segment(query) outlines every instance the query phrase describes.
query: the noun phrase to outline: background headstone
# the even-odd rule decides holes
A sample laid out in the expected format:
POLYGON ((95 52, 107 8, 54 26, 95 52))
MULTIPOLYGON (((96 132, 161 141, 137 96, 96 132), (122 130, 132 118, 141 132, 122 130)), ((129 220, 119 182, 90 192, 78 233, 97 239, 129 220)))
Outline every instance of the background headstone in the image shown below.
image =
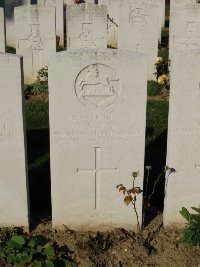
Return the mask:
MULTIPOLYGON (((145 55, 126 51, 86 49, 74 50, 58 53, 51 60, 49 67, 50 116, 51 164, 52 198, 52 222, 54 228, 60 228, 64 224, 71 228, 77 228, 113 227, 117 226, 124 227, 130 227, 136 224, 136 218, 131 206, 127 207, 123 201, 123 194, 119 193, 115 186, 121 183, 128 187, 132 187, 132 171, 140 171, 140 176, 136 180, 136 186, 143 187, 143 173, 145 138, 147 65, 145 55)), ((138 194, 137 207, 140 221, 142 210, 142 196, 138 194)))
POLYGON ((148 79, 150 80, 155 79, 155 64, 158 52, 158 36, 159 32, 158 29, 158 25, 159 15, 158 6, 153 4, 141 4, 137 1, 127 0, 123 0, 125 1, 121 1, 120 14, 120 24, 119 31, 118 48, 132 51, 146 53, 148 60, 148 79))
POLYGON ((166 179, 166 193, 164 209, 164 221, 165 227, 174 223, 185 223, 185 220, 180 215, 179 211, 184 207, 188 208, 200 206, 199 187, 200 189, 200 73, 199 69, 200 63, 200 50, 187 51, 177 52, 173 54, 172 58, 170 90, 170 101, 169 112, 168 135, 167 164, 170 168, 174 168, 176 172, 169 175, 166 179))
POLYGON ((47 7, 55 7, 56 9, 56 35, 59 36, 59 45, 63 46, 64 44, 64 5, 63 0, 38 0, 38 4, 47 7))
POLYGON ((5 10, 6 28, 6 42, 8 46, 15 47, 15 33, 14 16, 14 8, 19 6, 31 4, 31 0, 3 0, 5 3, 5 10))
POLYGON ((4 9, 2 8, 0 8, 0 52, 5 52, 5 31, 4 16, 4 9))
POLYGON ((107 6, 108 17, 107 20, 107 44, 113 48, 117 48, 118 46, 118 36, 119 20, 119 16, 120 0, 98 0, 98 4, 101 4, 107 6))
MULTIPOLYGON (((108 45, 114 48, 118 48, 118 31, 120 26, 119 21, 119 17, 121 10, 121 3, 123 3, 123 1, 119 0, 98 0, 98 4, 102 4, 107 6, 108 8, 108 22, 107 26, 108 40, 108 45)), ((163 16, 163 1, 165 0, 135 0, 131 2, 137 4, 144 4, 149 3, 157 5, 159 9, 159 19, 158 23, 159 35, 159 40, 161 40, 161 31, 163 16)))
POLYGON ((169 46, 169 52, 170 58, 174 51, 186 50, 191 49, 199 49, 200 47, 200 4, 176 4, 171 8, 170 23, 169 46))
MULTIPOLYGON (((75 3, 74 0, 64 0, 64 2, 67 6, 72 5, 76 4, 75 3)), ((86 4, 87 3, 91 3, 94 4, 95 2, 95 0, 84 0, 86 4)))
POLYGON ((55 7, 42 7, 37 5, 27 6, 29 5, 15 8, 16 44, 16 53, 23 56, 24 66, 24 71, 25 83, 33 82, 33 78, 37 75, 37 71, 43 66, 48 65, 50 55, 56 52, 56 45, 55 22, 55 7))
POLYGON ((1 101, 0 110, 0 171, 1 169, 0 178, 0 194, 1 198, 0 205, 0 226, 23 226, 28 228, 29 222, 28 217, 29 211, 28 198, 27 194, 28 190, 26 152, 24 136, 25 128, 23 117, 23 102, 22 67, 22 58, 15 55, 0 53, 0 97, 1 101))
POLYGON ((98 48, 102 49, 107 48, 107 32, 106 34, 107 26, 107 9, 104 5, 88 4, 80 4, 76 5, 73 5, 66 8, 66 19, 67 45, 67 49, 91 48, 98 48))

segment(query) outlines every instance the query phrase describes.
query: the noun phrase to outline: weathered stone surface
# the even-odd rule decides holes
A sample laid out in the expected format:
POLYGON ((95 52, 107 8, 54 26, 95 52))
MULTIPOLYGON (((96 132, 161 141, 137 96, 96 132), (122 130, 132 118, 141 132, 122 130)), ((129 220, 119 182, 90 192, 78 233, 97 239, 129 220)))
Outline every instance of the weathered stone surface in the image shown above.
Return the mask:
MULTIPOLYGON (((81 49, 58 53, 51 60, 49 68, 50 119, 51 165, 53 228, 59 228, 65 225, 71 228, 100 228, 106 227, 111 228, 116 226, 125 227, 131 227, 136 224, 136 217, 131 206, 127 207, 123 202, 123 194, 116 189, 116 185, 122 183, 126 186, 132 188, 132 171, 140 171, 140 176, 136 179, 135 186, 143 187, 143 171, 145 138, 147 65, 145 55, 126 51, 112 50, 81 49)), ((142 197, 138 195, 137 206, 140 222, 142 210, 142 197)))
POLYGON ((23 56, 24 64, 24 75, 26 83, 32 82, 38 71, 42 66, 48 65, 50 55, 56 53, 56 45, 55 22, 55 7, 42 7, 37 5, 27 6, 29 5, 15 8, 15 16, 16 48, 16 53, 23 56))
POLYGON ((171 8, 170 25, 169 46, 170 58, 174 51, 186 50, 191 49, 199 49, 200 47, 200 4, 178 4, 178 2, 175 3, 171 8))
POLYGON ((121 1, 120 14, 120 24, 119 33, 118 48, 132 51, 146 53, 148 58, 148 80, 155 79, 154 73, 155 71, 155 62, 157 57, 158 51, 158 39, 159 33, 158 29, 159 13, 158 6, 153 4, 140 4, 138 1, 126 0, 121 1))
POLYGON ((164 221, 165 227, 174 223, 185 223, 185 221, 179 213, 183 206, 184 207, 188 208, 200 206, 199 188, 200 188, 200 123, 200 78, 199 74, 200 58, 200 50, 193 50, 189 51, 184 51, 180 52, 176 51, 172 56, 172 58, 170 92, 170 100, 168 134, 167 165, 177 171, 166 178, 166 192, 164 214, 164 221))
POLYGON ((6 42, 8 46, 15 47, 15 33, 14 16, 14 8, 20 6, 24 5, 28 5, 31 4, 31 0, 3 0, 5 3, 5 10, 6 28, 6 42))
POLYGON ((5 32, 4 17, 4 9, 2 8, 0 8, 0 52, 5 52, 5 32))
POLYGON ((56 34, 59 38, 59 45, 63 46, 64 44, 64 5, 63 0, 38 0, 38 4, 47 7, 55 7, 56 9, 56 34))
POLYGON ((98 48, 103 49, 107 47, 107 36, 106 32, 107 28, 107 9, 105 6, 93 4, 80 4, 78 5, 74 5, 67 7, 66 12, 66 18, 67 40, 67 49, 90 48, 98 48))
MULTIPOLYGON (((101 4, 106 5, 108 8, 108 14, 107 35, 108 45, 114 48, 118 48, 118 30, 120 26, 119 21, 119 16, 121 12, 121 4, 123 4, 123 1, 119 0, 98 0, 98 3, 101 4)), ((163 21, 163 1, 165 0, 135 0, 130 2, 137 4, 144 4, 149 3, 157 5, 159 9, 159 19, 158 23, 159 37, 160 41, 161 39, 161 28, 163 21)), ((121 23, 123 23, 123 20, 121 20, 121 23)))
POLYGON ((22 58, 14 55, 0 53, 0 97, 1 101, 0 110, 0 185, 0 194, 1 198, 0 205, 0 226, 23 226, 27 228, 29 224, 28 221, 28 212, 29 208, 27 196, 28 188, 26 162, 26 153, 24 136, 25 128, 23 117, 23 101, 22 58))

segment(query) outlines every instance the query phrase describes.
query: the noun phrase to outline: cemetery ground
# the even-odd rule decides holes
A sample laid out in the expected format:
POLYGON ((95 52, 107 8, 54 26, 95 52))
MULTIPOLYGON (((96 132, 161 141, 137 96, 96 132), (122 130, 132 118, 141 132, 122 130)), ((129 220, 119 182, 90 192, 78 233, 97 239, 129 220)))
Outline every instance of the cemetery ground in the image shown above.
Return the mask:
MULTIPOLYGON (((64 231, 52 231, 51 224, 50 170, 49 145, 49 129, 48 106, 48 98, 42 100, 34 99, 26 100, 26 112, 28 155, 29 179, 31 189, 30 194, 31 222, 32 228, 28 236, 43 236, 49 240, 49 244, 53 244, 57 243, 60 246, 64 246, 71 263, 66 266, 79 266, 88 267, 93 266, 104 267, 119 267, 126 266, 130 267, 139 266, 160 266, 164 267, 170 265, 174 267, 193 266, 199 266, 200 262, 200 248, 174 244, 175 242, 182 235, 182 230, 176 228, 165 230, 162 224, 162 215, 164 192, 164 175, 161 179, 156 188, 155 194, 151 201, 144 217, 145 227, 143 231, 143 236, 146 241, 142 244, 137 241, 135 230, 130 231, 120 228, 105 232, 94 232, 88 231, 84 232, 71 230, 66 225, 64 231)), ((162 170, 165 164, 167 136, 168 101, 148 100, 147 111, 147 120, 145 166, 152 165, 151 179, 157 176, 162 170)), ((152 183, 149 183, 148 194, 152 191, 152 183)), ((46 266, 65 266, 56 264, 54 265, 43 265, 46 266)), ((1 266, 14 266, 9 264, 1 266)), ((119 192, 119 198, 123 198, 119 192)), ((4 233, 0 231, 0 237, 4 233)), ((25 266, 35 266, 30 264, 25 266)), ((126 210, 126 205, 123 206, 126 210)))

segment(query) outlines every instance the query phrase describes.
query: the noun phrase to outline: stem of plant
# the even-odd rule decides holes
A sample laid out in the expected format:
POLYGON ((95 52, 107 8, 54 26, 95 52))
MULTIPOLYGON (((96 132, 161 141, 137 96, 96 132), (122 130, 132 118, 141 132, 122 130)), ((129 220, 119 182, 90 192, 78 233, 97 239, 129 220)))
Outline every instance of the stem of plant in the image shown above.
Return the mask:
POLYGON ((154 194, 155 192, 156 186, 160 178, 166 171, 165 169, 164 171, 162 171, 155 181, 154 184, 153 189, 150 195, 148 197, 147 202, 148 204, 151 198, 154 194))

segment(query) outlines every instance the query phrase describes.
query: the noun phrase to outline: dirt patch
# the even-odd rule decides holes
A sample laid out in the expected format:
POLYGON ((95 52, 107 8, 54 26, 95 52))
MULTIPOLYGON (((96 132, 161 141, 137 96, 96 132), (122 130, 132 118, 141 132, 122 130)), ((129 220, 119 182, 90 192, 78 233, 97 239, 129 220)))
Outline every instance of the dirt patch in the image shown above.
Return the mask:
POLYGON ((165 230, 162 225, 162 215, 158 215, 144 230, 144 236, 151 241, 142 246, 136 240, 136 234, 132 231, 127 231, 124 229, 116 229, 112 231, 104 232, 79 232, 71 230, 65 226, 65 231, 51 231, 51 223, 40 224, 31 234, 35 235, 40 234, 44 235, 51 240, 56 242, 60 245, 66 245, 71 252, 71 256, 78 262, 80 267, 140 267, 140 266, 144 267, 148 266, 155 267, 159 266, 164 267, 170 266, 173 267, 200 267, 200 248, 194 247, 190 247, 183 245, 176 245, 175 242, 181 235, 182 230, 178 229, 171 229, 165 230))
POLYGON ((36 100, 44 101, 48 101, 49 99, 49 98, 48 94, 42 94, 44 95, 40 94, 42 95, 32 95, 26 96, 26 100, 33 101, 38 101, 36 100))
POLYGON ((152 100, 163 101, 169 101, 169 90, 165 88, 162 88, 159 94, 155 96, 148 96, 148 100, 152 100))

